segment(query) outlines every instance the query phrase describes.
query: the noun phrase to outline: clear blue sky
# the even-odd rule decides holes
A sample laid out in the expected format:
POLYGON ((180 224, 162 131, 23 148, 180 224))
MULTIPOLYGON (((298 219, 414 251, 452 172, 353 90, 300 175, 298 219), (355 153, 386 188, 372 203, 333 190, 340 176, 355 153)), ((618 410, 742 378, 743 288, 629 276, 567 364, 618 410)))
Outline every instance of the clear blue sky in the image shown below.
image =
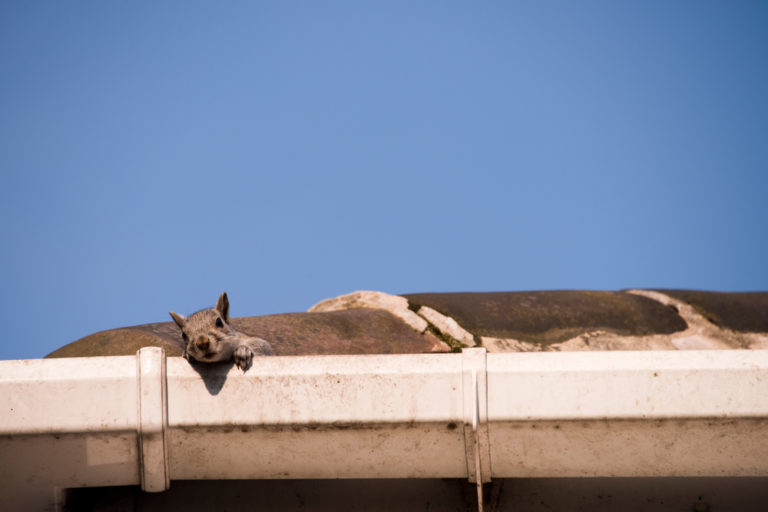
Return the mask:
POLYGON ((669 287, 734 290, 768 290, 768 3, 762 2, 77 2, 16 1, 0 3, 0 202, 2 250, 0 254, 0 359, 36 358, 89 333, 115 327, 169 320, 168 310, 186 313, 212 305, 221 291, 229 291, 233 316, 302 311, 321 299, 360 289, 406 292, 669 287))

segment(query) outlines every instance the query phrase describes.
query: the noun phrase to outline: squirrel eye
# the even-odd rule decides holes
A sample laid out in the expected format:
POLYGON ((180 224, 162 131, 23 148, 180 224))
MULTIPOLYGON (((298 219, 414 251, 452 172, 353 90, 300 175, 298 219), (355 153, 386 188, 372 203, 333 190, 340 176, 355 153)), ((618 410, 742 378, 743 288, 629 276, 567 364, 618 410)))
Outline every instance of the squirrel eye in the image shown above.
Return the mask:
POLYGON ((182 339, 186 342, 188 339, 187 335, 185 335, 187 334, 182 332, 182 339))
POLYGON ((221 318, 219 317, 217 317, 216 322, 216 326, 220 328, 223 327, 223 323, 221 318))

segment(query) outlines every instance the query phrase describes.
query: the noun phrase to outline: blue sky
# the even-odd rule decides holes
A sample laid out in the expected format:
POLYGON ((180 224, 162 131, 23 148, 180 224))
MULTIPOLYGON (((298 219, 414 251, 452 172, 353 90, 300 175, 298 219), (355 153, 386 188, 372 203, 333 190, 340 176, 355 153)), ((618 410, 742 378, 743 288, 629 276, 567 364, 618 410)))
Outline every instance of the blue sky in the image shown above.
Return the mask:
POLYGON ((0 319, 3 324, 0 359, 36 358, 85 335, 108 328, 168 320, 168 310, 186 313, 212 305, 221 291, 229 292, 233 316, 302 311, 321 299, 360 289, 406 292, 671 287, 737 291, 768 289, 768 12, 765 2, 44 2, 20 1, 0 3, 0 238, 0 319))

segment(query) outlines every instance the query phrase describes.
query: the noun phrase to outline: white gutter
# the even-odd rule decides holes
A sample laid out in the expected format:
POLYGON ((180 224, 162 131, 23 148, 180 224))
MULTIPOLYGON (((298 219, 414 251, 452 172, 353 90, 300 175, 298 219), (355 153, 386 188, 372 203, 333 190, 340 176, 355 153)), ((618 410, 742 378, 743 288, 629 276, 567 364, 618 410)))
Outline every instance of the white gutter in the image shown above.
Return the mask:
POLYGON ((7 510, 56 508, 61 488, 141 484, 146 491, 163 491, 173 479, 358 478, 464 478, 487 481, 493 478, 577 476, 768 476, 768 351, 579 352, 486 354, 484 349, 469 349, 460 354, 282 357, 259 358, 245 375, 234 367, 202 366, 203 377, 182 358, 165 358, 159 348, 144 348, 136 356, 15 361, 0 361, 0 495, 7 510))

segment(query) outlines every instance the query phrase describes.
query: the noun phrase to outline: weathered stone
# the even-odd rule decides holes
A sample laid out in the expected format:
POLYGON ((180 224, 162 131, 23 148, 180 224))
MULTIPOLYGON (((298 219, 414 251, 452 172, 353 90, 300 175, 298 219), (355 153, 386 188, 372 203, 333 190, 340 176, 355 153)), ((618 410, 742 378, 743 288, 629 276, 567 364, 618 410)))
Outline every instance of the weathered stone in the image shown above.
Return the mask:
POLYGON ((645 290, 630 290, 625 293, 645 297, 659 303, 667 308, 676 310, 686 324, 686 329, 667 334, 627 335, 600 329, 585 332, 566 340, 548 344, 537 344, 510 338, 481 337, 482 344, 491 352, 543 351, 637 350, 703 350, 726 349, 761 349, 768 348, 768 333, 748 332, 741 332, 719 327, 700 314, 699 309, 676 298, 657 291, 645 290))
POLYGON ((682 302, 689 304, 702 316, 716 326, 740 332, 747 332, 768 333, 768 292, 719 292, 688 290, 657 290, 658 292, 682 302))
POLYGON ((324 300, 311 307, 307 312, 324 312, 345 310, 359 308, 381 309, 387 311, 401 319, 419 333, 423 333, 427 329, 428 325, 424 319, 409 309, 409 302, 403 297, 375 291, 357 291, 352 293, 324 300))
POLYGON ((535 352, 542 351, 542 345, 538 344, 521 341, 509 338, 481 337, 481 345, 486 348, 488 352, 535 352))
MULTIPOLYGON (((676 349, 689 350, 740 348, 745 349, 762 348, 768 344, 768 333, 743 332, 721 327, 702 314, 700 308, 685 302, 677 297, 684 294, 679 293, 675 296, 658 291, 646 290, 630 290, 629 293, 644 296, 676 309, 687 324, 687 329, 672 336, 670 341, 676 349)), ((748 314, 750 309, 741 302, 742 321, 747 317, 752 325, 759 325, 759 317, 755 319, 755 315, 744 314, 746 309, 748 314)), ((714 304, 727 302, 727 297, 722 297, 718 299, 710 298, 714 304)), ((691 292, 696 296, 704 292, 691 292)), ((707 292, 707 294, 717 294, 717 292, 707 292)), ((762 313, 757 310, 752 313, 762 313)))
POLYGON ((418 311, 417 314, 425 319, 440 332, 453 338, 458 341, 463 345, 470 347, 475 346, 474 336, 462 327, 452 318, 442 314, 427 306, 421 306, 418 311))
POLYGON ((687 326, 676 310, 649 298, 622 292, 588 291, 541 291, 535 292, 443 293, 413 294, 404 295, 413 306, 427 306, 453 319, 466 330, 477 336, 501 339, 510 339, 544 345, 561 343, 590 332, 601 331, 628 336, 667 334, 685 330, 687 326))

